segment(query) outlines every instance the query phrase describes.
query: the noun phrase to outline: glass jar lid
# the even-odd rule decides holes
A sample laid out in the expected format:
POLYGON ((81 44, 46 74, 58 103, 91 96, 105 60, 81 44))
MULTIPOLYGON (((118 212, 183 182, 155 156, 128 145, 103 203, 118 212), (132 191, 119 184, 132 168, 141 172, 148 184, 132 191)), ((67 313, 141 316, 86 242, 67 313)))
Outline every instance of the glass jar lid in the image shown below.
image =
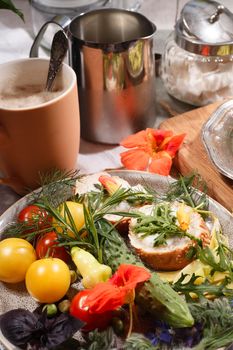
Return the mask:
POLYGON ((228 9, 216 1, 202 0, 190 0, 183 8, 181 12, 180 18, 177 22, 175 28, 175 39, 178 45, 188 51, 206 56, 223 56, 233 54, 233 13, 228 9))

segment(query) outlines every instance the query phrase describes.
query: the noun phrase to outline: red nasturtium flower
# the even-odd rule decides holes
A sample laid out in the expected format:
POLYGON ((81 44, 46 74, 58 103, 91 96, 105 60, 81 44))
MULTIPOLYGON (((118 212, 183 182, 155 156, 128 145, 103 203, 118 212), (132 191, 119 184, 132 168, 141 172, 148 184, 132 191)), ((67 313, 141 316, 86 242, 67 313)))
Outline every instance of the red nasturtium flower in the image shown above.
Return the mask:
POLYGON ((141 131, 129 136, 121 141, 120 145, 130 149, 130 150, 125 151, 120 154, 121 161, 125 168, 132 170, 144 170, 166 176, 169 175, 172 164, 172 160, 184 140, 185 134, 173 135, 172 131, 163 130, 148 128, 145 130, 141 131))
POLYGON ((151 276, 150 272, 145 268, 128 264, 122 264, 111 278, 106 282, 97 284, 91 291, 87 297, 85 301, 85 307, 88 307, 90 313, 102 313, 106 311, 115 310, 125 304, 133 303, 132 296, 134 296, 134 291, 138 283, 146 282, 151 276))

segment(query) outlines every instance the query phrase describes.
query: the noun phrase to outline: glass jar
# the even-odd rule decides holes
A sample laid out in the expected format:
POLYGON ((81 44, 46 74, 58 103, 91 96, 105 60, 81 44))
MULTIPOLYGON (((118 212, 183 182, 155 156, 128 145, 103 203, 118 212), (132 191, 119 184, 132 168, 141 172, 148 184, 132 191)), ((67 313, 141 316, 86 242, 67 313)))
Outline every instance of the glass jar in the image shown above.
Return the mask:
POLYGON ((220 100, 233 97, 233 55, 215 56, 206 56, 197 54, 187 51, 180 47, 179 47, 174 38, 174 33, 171 33, 167 40, 162 58, 160 73, 165 87, 168 93, 179 100, 196 106, 202 106, 220 100))
POLYGON ((175 26, 175 30, 170 34, 166 41, 161 63, 161 78, 168 93, 179 100, 197 106, 201 106, 221 100, 233 97, 233 15, 230 11, 220 4, 214 1, 202 0, 191 0, 185 5, 175 26))

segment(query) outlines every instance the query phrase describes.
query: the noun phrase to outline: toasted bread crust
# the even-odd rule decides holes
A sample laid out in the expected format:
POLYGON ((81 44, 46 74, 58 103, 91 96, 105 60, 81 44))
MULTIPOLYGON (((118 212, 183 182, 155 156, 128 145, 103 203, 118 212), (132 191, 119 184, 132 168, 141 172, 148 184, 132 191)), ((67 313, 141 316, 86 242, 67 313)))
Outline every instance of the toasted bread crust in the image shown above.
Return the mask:
MULTIPOLYGON (((140 257, 146 264, 152 268, 157 271, 175 271, 183 268, 189 264, 193 260, 187 258, 187 254, 190 248, 191 247, 196 245, 197 242, 191 241, 191 243, 186 245, 182 250, 178 248, 175 250, 167 252, 159 252, 153 253, 145 252, 144 250, 135 248, 135 250, 140 257)), ((210 236, 207 231, 203 231, 199 238, 203 241, 203 245, 206 246, 210 241, 210 236)))

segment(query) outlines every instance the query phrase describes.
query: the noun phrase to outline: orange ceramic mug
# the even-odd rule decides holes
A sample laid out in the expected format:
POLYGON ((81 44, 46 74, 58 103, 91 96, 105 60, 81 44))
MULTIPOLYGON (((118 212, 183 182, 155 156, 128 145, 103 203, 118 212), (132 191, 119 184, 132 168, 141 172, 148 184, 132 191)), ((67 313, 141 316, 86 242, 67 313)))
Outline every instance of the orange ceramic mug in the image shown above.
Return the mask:
POLYGON ((38 188, 40 176, 54 169, 69 171, 76 169, 80 138, 80 126, 78 98, 76 76, 72 68, 64 63, 57 79, 52 94, 44 92, 49 63, 48 59, 38 59, 26 58, 0 64, 0 167, 1 183, 8 185, 18 193, 23 194, 30 189, 38 188))

